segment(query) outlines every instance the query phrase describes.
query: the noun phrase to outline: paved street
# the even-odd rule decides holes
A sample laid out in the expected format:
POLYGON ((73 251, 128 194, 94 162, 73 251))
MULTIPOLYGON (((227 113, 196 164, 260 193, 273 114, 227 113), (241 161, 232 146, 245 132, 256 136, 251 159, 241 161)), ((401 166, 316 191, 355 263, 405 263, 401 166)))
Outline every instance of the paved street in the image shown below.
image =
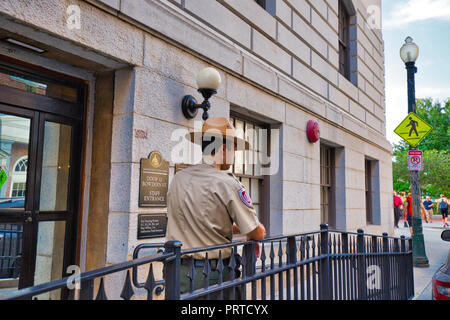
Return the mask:
MULTIPOLYGON (((414 274, 415 300, 431 300, 431 279, 433 275, 446 260, 450 247, 450 243, 441 240, 440 236, 443 229, 440 216, 435 216, 432 224, 423 223, 423 228, 426 250, 426 254, 429 260, 430 268, 418 268, 414 267, 414 274)), ((409 237, 410 233, 408 228, 403 228, 403 219, 399 224, 400 228, 395 230, 395 235, 398 236, 404 235, 409 237)))

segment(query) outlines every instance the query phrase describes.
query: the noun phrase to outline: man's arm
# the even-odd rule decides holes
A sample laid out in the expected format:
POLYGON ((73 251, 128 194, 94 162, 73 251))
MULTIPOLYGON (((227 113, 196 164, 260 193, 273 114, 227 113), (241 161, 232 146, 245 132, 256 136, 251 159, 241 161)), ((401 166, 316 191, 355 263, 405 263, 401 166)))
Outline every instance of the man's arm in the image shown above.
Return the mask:
POLYGON ((254 230, 247 234, 247 240, 263 240, 266 236, 266 230, 263 224, 260 223, 257 228, 254 229, 254 230))

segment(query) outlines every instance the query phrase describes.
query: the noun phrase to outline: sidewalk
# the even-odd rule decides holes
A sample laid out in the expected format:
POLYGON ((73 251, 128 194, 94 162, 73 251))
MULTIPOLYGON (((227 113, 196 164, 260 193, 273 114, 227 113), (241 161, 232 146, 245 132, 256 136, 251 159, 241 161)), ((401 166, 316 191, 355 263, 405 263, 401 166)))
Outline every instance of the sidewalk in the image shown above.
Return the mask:
MULTIPOLYGON (((445 262, 450 249, 450 245, 448 242, 444 242, 441 238, 441 234, 444 229, 441 221, 441 217, 435 216, 433 219, 433 223, 422 223, 425 245, 426 254, 429 260, 430 267, 426 268, 420 268, 414 267, 414 278, 415 300, 431 300, 431 279, 434 274, 445 262)), ((395 235, 398 236, 404 235, 410 237, 409 228, 403 228, 403 219, 399 223, 399 228, 395 230, 395 235)))

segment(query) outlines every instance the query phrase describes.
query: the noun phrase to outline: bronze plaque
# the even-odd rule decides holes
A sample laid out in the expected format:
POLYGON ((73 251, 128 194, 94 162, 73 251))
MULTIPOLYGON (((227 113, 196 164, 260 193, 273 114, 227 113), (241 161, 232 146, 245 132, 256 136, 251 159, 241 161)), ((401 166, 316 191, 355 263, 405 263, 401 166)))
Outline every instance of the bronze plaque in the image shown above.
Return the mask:
POLYGON ((165 237, 166 233, 167 221, 167 214, 138 214, 138 231, 137 238, 138 240, 142 239, 153 238, 165 237))
POLYGON ((158 151, 155 151, 150 154, 148 159, 142 158, 140 164, 139 207, 167 207, 167 193, 169 181, 169 162, 165 161, 162 156, 158 151))

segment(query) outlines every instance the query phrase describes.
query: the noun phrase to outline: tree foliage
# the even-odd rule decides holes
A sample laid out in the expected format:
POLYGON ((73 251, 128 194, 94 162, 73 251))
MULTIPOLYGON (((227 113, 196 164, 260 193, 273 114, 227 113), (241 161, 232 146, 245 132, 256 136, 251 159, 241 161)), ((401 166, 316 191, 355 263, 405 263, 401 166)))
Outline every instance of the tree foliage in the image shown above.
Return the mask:
MULTIPOLYGON (((420 174, 421 189, 423 194, 433 197, 438 197, 442 193, 450 197, 450 111, 450 98, 444 103, 427 98, 427 99, 417 99, 417 114, 433 127, 433 131, 420 143, 418 149, 423 151, 424 155, 424 169, 420 174)), ((394 190, 405 191, 409 190, 410 173, 408 169, 407 155, 409 146, 406 142, 402 141, 398 144, 394 145, 393 168, 394 190)))

